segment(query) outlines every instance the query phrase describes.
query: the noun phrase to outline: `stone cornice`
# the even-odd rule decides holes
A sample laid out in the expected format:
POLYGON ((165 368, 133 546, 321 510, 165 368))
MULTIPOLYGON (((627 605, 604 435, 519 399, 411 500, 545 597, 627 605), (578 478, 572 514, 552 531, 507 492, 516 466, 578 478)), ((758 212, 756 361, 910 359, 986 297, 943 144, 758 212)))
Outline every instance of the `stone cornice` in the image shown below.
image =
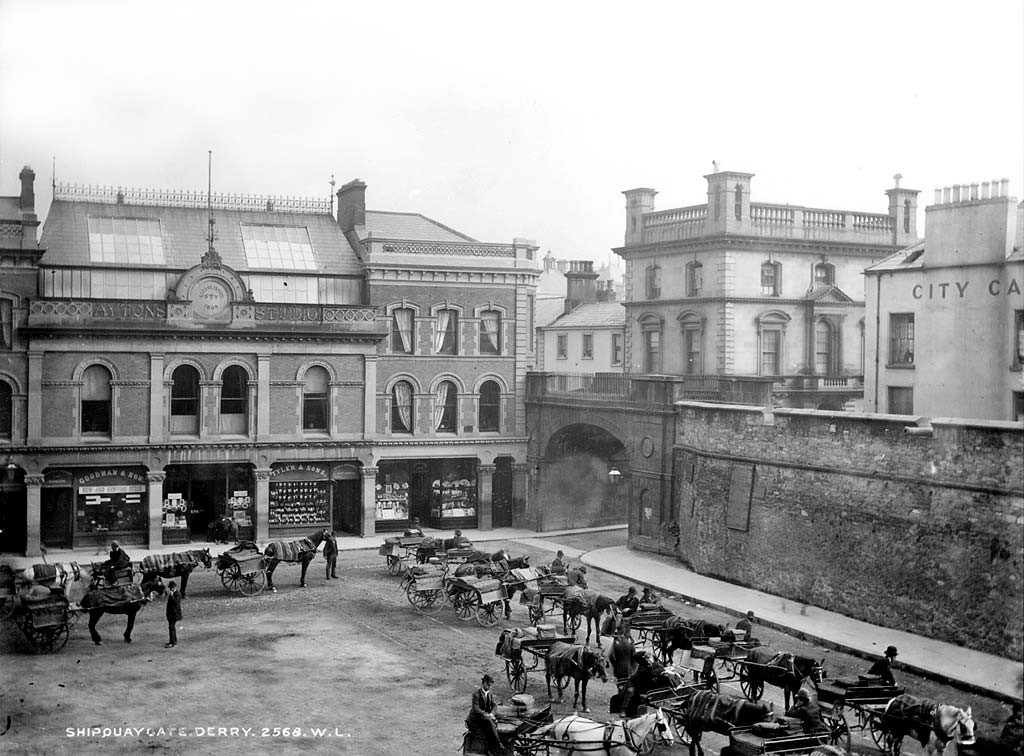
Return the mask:
POLYGON ((79 326, 21 326, 18 333, 38 339, 52 340, 72 337, 96 340, 114 338, 123 338, 135 340, 142 338, 166 341, 213 341, 315 343, 378 343, 387 336, 387 331, 357 333, 323 332, 282 332, 226 330, 220 332, 192 330, 170 330, 110 327, 106 326, 87 328, 79 326))
POLYGON ((530 440, 526 437, 477 438, 461 437, 457 437, 450 439, 436 439, 414 438, 406 440, 385 440, 379 439, 372 442, 372 446, 379 447, 458 446, 468 445, 483 446, 504 445, 525 444, 530 440))

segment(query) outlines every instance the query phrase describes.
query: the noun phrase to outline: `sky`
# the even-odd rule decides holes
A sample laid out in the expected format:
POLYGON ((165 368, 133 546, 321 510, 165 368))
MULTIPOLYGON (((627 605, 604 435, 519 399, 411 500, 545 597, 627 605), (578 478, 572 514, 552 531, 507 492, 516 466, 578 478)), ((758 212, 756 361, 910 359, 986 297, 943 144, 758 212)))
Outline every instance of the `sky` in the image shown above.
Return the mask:
POLYGON ((17 195, 22 165, 36 169, 37 211, 45 218, 54 170, 58 182, 144 188, 205 190, 210 149, 214 192, 328 197, 332 174, 338 186, 357 177, 366 182, 368 209, 419 212, 483 241, 505 243, 524 236, 559 258, 610 261, 625 229, 624 190, 643 186, 657 189, 657 210, 703 203, 711 167, 754 173, 751 200, 884 213, 894 173, 903 175, 901 185, 922 190, 920 206, 931 204, 935 187, 1009 177, 1011 195, 1024 197, 1024 4, 1017 0, 927 0, 665 2, 518 2, 278 1, 0 0, 0 195, 17 195))

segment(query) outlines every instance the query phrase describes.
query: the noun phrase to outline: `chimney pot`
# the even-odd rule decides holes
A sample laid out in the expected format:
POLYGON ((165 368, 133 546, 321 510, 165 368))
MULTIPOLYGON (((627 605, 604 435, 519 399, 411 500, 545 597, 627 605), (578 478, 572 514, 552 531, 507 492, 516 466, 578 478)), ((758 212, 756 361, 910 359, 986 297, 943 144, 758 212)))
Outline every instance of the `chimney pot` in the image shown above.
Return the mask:
POLYGON ((34 212, 34 186, 35 172, 28 166, 24 166, 19 175, 21 182, 21 192, 19 200, 19 205, 20 209, 34 212))

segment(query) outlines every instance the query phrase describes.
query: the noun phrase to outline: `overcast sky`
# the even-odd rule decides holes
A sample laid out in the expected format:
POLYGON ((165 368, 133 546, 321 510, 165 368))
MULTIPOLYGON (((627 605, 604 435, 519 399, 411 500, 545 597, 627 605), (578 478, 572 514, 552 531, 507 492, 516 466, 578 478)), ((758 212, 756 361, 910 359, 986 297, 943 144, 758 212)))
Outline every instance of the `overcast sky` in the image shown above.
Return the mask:
POLYGON ((658 210, 704 202, 713 159, 725 170, 753 172, 752 200, 883 212, 895 172, 930 205, 936 186, 1008 177, 1013 196, 1024 197, 1024 5, 1019 0, 803 2, 497 2, 281 1, 0 0, 0 195, 17 194, 19 168, 29 164, 37 171, 37 207, 43 216, 50 202, 51 160, 59 181, 112 186, 205 190, 208 150, 213 150, 214 191, 327 197, 332 173, 339 185, 357 177, 367 182, 368 208, 423 213, 483 241, 505 242, 524 235, 559 257, 607 260, 624 233, 624 190, 642 185, 658 189, 658 210))

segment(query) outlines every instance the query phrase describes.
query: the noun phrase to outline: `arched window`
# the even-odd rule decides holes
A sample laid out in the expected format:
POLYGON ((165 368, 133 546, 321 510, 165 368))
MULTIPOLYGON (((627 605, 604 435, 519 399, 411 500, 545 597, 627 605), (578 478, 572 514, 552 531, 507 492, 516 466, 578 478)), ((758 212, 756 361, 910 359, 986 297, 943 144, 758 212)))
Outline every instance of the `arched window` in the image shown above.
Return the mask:
POLYGON ((86 434, 111 435, 111 416, 112 394, 110 382, 111 375, 108 369, 100 365, 91 365, 82 372, 81 413, 81 433, 86 434))
POLYGON ((328 397, 330 376, 323 366, 312 366, 306 370, 304 377, 303 396, 303 412, 302 417, 303 431, 328 431, 329 405, 328 397))
POLYGON ((487 354, 496 355, 501 353, 501 316, 500 312, 493 310, 485 310, 480 315, 480 333, 479 350, 481 354, 487 354))
POLYGON ((13 432, 13 392, 11 386, 4 381, 0 381, 0 438, 7 439, 11 439, 13 432))
POLYGON ((736 220, 742 220, 743 192, 743 188, 741 184, 736 184, 735 191, 735 216, 736 220))
POLYGON ((686 269, 686 290, 687 296, 693 297, 701 294, 703 280, 702 267, 701 263, 695 261, 687 264, 686 269))
POLYGON ((411 384, 406 381, 399 381, 394 384, 391 394, 391 432, 411 433, 413 429, 413 390, 411 384))
POLYGON ((458 312, 450 309, 442 309, 437 311, 435 330, 434 352, 438 354, 458 354, 458 312))
POLYGON ((759 316, 756 321, 758 336, 758 375, 771 376, 777 376, 782 375, 785 350, 785 332, 788 323, 791 319, 789 315, 780 311, 771 311, 759 316))
POLYGON ((815 265, 814 270, 814 284, 821 284, 834 285, 834 267, 831 263, 822 262, 815 265))
POLYGON ((660 267, 655 264, 647 267, 645 272, 646 294, 646 299, 656 299, 660 298, 661 290, 661 284, 660 267))
POLYGON ((397 308, 392 311, 391 330, 391 349, 393 353, 404 354, 414 354, 414 311, 410 308, 397 308))
POLYGON ((500 387, 496 381, 486 381, 481 385, 479 395, 479 431, 500 431, 500 410, 501 396, 500 387))
POLYGON ((190 365, 180 365, 172 373, 171 403, 170 410, 170 433, 175 434, 198 434, 199 422, 200 388, 199 384, 200 378, 197 369, 190 365))
POLYGON ((761 267, 761 292, 763 296, 780 296, 781 288, 781 264, 773 261, 765 261, 761 267))
POLYGON ((220 407, 221 417, 221 431, 225 433, 244 434, 248 432, 248 390, 249 374, 244 368, 238 365, 230 365, 223 371, 222 379, 220 407))
POLYGON ((434 431, 449 432, 455 432, 457 428, 457 409, 458 393, 456 385, 449 381, 441 381, 435 390, 434 405, 434 431))
POLYGON ((833 330, 830 324, 824 320, 819 320, 815 326, 815 373, 820 376, 834 375, 834 345, 833 330))

